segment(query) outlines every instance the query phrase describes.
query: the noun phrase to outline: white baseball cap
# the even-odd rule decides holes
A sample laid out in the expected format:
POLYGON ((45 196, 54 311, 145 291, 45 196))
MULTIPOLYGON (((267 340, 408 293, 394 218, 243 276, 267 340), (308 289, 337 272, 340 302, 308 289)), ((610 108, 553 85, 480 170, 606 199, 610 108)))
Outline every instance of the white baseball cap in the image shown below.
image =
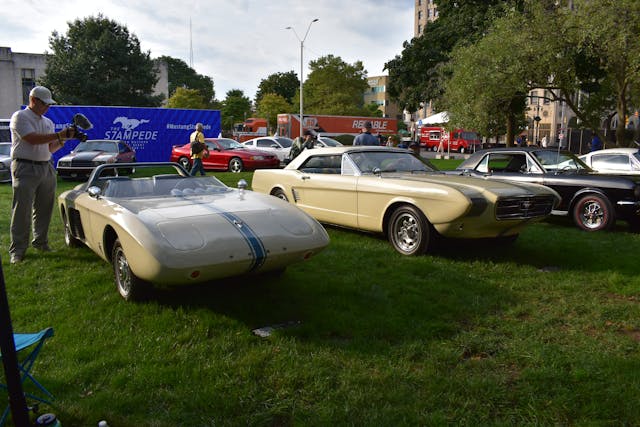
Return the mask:
POLYGON ((29 96, 34 97, 39 99, 46 104, 56 104, 56 101, 52 99, 52 95, 50 90, 43 86, 35 86, 30 92, 29 96))

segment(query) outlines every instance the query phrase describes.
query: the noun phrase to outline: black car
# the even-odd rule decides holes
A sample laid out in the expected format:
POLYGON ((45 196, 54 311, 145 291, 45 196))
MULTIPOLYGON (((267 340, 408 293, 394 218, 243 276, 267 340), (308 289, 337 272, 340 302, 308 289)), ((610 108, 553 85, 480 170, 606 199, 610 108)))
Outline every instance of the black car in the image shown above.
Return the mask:
POLYGON ((551 213, 557 215, 570 215, 577 226, 585 231, 595 231, 609 229, 617 219, 626 220, 633 231, 640 231, 640 183, 637 178, 597 174, 571 152, 545 149, 534 147, 513 147, 511 148, 498 148, 483 150, 475 153, 458 166, 452 173, 483 177, 487 179, 502 179, 541 184, 552 188, 558 192, 562 198, 561 204, 551 213))
POLYGON ((115 163, 130 163, 136 161, 136 153, 128 144, 123 141, 113 140, 87 140, 78 144, 70 153, 60 158, 57 163, 57 172, 60 177, 65 178, 86 178, 90 175, 94 168, 102 164, 115 163))

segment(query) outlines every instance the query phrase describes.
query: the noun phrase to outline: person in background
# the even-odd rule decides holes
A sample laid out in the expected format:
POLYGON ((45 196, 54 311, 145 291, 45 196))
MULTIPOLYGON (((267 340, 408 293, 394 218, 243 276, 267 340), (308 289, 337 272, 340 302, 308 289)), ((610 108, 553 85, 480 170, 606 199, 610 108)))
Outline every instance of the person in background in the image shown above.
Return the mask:
POLYGON ((397 147, 399 142, 399 139, 397 135, 391 134, 393 135, 389 135, 386 145, 390 147, 397 147))
POLYGON ((377 137, 371 134, 372 125, 370 121, 366 121, 363 128, 361 133, 355 137, 353 142, 353 146, 364 145, 371 145, 373 146, 380 145, 379 141, 377 137))
POLYGON ((29 243, 30 232, 33 227, 33 239, 30 245, 41 252, 49 252, 48 232, 54 207, 57 182, 56 172, 51 161, 51 154, 57 151, 64 146, 64 141, 74 137, 75 131, 73 127, 67 127, 56 133, 54 123, 44 115, 48 110, 50 105, 55 104, 49 89, 42 86, 36 86, 29 92, 29 105, 23 110, 16 111, 11 117, 10 126, 12 143, 11 150, 11 168, 13 196, 10 231, 11 239, 9 250, 11 265, 23 262, 29 243))
POLYGON ((418 156, 420 156, 420 144, 416 142, 411 142, 409 146, 409 150, 410 149, 418 156))
POLYGON ((206 148, 203 131, 204 127, 202 123, 197 123, 195 131, 191 133, 190 137, 191 157, 193 161, 191 172, 191 176, 195 176, 199 171, 202 177, 206 175, 202 161, 203 157, 208 156, 208 151, 206 148), (204 145, 204 148, 201 146, 204 145))
POLYGON ((596 131, 591 131, 593 132, 592 136, 591 145, 591 151, 595 151, 603 149, 603 145, 601 140, 595 132, 596 131))
POLYGON ((289 152, 289 161, 293 160, 296 157, 304 150, 308 148, 315 148, 315 138, 313 132, 308 129, 303 131, 303 138, 296 137, 293 142, 289 152))

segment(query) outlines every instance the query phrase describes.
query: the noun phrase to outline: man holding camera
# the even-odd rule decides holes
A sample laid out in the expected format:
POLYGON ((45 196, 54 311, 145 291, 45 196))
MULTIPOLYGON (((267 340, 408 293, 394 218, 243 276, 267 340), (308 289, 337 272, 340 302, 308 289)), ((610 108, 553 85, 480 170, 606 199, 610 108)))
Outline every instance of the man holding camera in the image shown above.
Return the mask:
POLYGON ((49 106, 56 103, 52 98, 50 90, 42 86, 36 86, 30 91, 28 108, 16 112, 11 116, 10 127, 12 140, 11 159, 12 188, 13 192, 11 226, 10 225, 11 240, 9 251, 11 264, 19 263, 24 259, 29 243, 30 231, 33 224, 33 239, 30 245, 39 250, 45 252, 51 251, 48 242, 48 231, 54 206, 57 180, 55 170, 51 161, 51 154, 63 147, 65 140, 73 138, 75 132, 73 127, 68 127, 56 133, 53 122, 43 115, 48 111, 49 106))

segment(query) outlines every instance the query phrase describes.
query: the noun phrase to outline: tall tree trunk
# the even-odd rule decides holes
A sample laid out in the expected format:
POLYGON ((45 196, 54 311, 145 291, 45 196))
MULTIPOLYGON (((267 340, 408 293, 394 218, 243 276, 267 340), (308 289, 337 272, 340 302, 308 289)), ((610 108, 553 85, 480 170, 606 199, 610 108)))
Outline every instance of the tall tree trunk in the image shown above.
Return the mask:
POLYGON ((511 148, 514 144, 515 134, 515 118, 512 112, 507 113, 506 128, 506 146, 511 148))
POLYGON ((620 147, 624 147, 625 130, 626 120, 626 90, 622 89, 619 93, 617 98, 616 107, 618 118, 616 132, 616 144, 620 147))

